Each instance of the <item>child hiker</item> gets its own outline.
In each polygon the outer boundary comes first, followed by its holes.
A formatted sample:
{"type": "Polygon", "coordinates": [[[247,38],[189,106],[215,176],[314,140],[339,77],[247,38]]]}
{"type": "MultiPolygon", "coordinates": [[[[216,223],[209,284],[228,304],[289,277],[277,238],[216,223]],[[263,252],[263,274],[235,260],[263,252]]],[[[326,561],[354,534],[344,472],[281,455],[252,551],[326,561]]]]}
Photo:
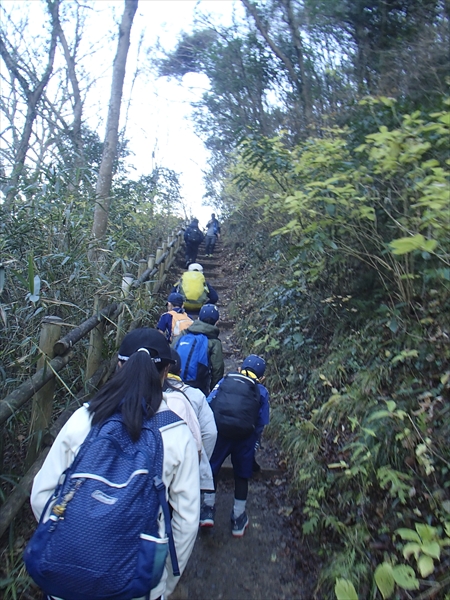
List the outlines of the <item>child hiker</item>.
{"type": "MultiPolygon", "coordinates": [[[[262,382],[266,366],[264,359],[253,354],[244,359],[239,373],[230,373],[223,378],[212,391],[208,398],[215,417],[218,433],[217,441],[210,462],[214,479],[214,487],[217,491],[217,477],[224,460],[231,454],[235,484],[235,495],[231,518],[231,529],[233,537],[242,537],[249,523],[246,511],[246,504],[248,493],[248,480],[252,477],[255,452],[255,447],[259,442],[263,429],[269,422],[269,394],[262,382]]],[[[215,493],[204,493],[201,507],[200,527],[210,527],[214,526],[215,506],[215,493]]]]}
{"type": "MultiPolygon", "coordinates": [[[[158,427],[162,441],[162,448],[157,441],[156,464],[163,474],[153,479],[154,486],[167,497],[172,513],[170,517],[179,569],[182,574],[192,550],[198,529],[200,501],[198,452],[192,435],[185,423],[168,409],[163,397],[162,385],[173,361],[168,343],[157,329],[143,328],[128,332],[119,347],[117,371],[89,403],[78,409],[70,418],[57,436],[41,469],[35,477],[31,494],[31,504],[35,517],[58,522],[58,514],[62,513],[64,518],[51,535],[72,528],[62,553],[44,565],[47,572],[41,585],[51,597],[93,597],[94,593],[85,591],[85,587],[95,585],[96,594],[105,597],[121,597],[157,600],[164,594],[171,594],[179,579],[168,558],[167,567],[160,551],[170,529],[165,521],[169,513],[168,507],[150,523],[146,507],[140,504],[153,487],[146,478],[153,458],[144,454],[151,440],[159,437],[150,435],[149,428],[158,427]],[[66,470],[92,443],[103,444],[113,436],[111,447],[117,447],[120,441],[125,449],[104,461],[91,454],[92,463],[70,478],[81,477],[79,490],[66,495],[67,508],[49,503],[54,491],[66,470]],[[137,460],[144,455],[146,468],[137,470],[127,479],[126,463],[137,460]],[[137,490],[130,503],[128,495],[125,510],[121,507],[120,489],[137,490]],[[138,532],[135,546],[123,540],[131,529],[138,532]],[[103,478],[100,471],[117,467],[121,470],[113,480],[109,472],[103,478]],[[148,584],[147,570],[151,576],[157,567],[156,581],[148,584]],[[96,428],[103,428],[97,437],[90,437],[87,445],[83,446],[84,439],[96,433],[96,428]],[[126,594],[119,585],[118,580],[129,591],[140,590],[139,594],[126,594]],[[74,515],[77,498],[82,498],[81,509],[74,515]],[[50,587],[48,572],[54,573],[59,570],[50,587]],[[158,548],[153,555],[147,549],[151,543],[158,548]],[[96,490],[90,495],[89,480],[96,490]],[[84,486],[88,486],[88,497],[83,494],[84,486]],[[88,474],[94,468],[98,470],[95,476],[88,474]],[[100,487],[110,482],[110,488],[100,487]]],[[[31,564],[25,552],[26,568],[31,564]]]]}
{"type": "Polygon", "coordinates": [[[201,308],[198,319],[188,328],[182,331],[178,337],[173,340],[172,347],[180,354],[181,364],[181,370],[180,375],[183,381],[189,385],[199,389],[207,396],[222,377],[224,372],[224,365],[222,344],[219,338],[220,331],[216,324],[219,319],[219,310],[212,304],[206,304],[201,308]]]}
{"type": "Polygon", "coordinates": [[[168,311],[161,315],[156,327],[160,331],[164,334],[168,342],[171,343],[174,337],[178,336],[185,329],[189,327],[193,324],[193,320],[188,316],[184,309],[184,297],[179,293],[173,292],[168,295],[166,306],[168,311]]]}
{"type": "Polygon", "coordinates": [[[214,492],[214,485],[210,462],[217,438],[217,429],[213,413],[202,391],[183,383],[180,376],[181,368],[181,360],[179,354],[173,349],[171,349],[171,355],[175,363],[171,366],[165,382],[164,393],[164,397],[172,410],[176,411],[170,404],[172,398],[182,396],[190,403],[198,421],[201,433],[200,484],[201,493],[210,492],[214,492]]]}

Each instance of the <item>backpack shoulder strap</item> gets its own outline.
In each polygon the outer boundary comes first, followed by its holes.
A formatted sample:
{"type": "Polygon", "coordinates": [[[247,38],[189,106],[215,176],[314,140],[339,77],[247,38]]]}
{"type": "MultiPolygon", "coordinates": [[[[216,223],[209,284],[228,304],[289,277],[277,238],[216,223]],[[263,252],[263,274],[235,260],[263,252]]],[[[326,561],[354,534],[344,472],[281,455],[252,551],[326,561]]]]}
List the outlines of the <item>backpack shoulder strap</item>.
{"type": "Polygon", "coordinates": [[[163,459],[164,449],[160,430],[168,426],[182,421],[182,419],[171,410],[164,410],[156,413],[146,424],[151,429],[160,441],[162,452],[159,458],[160,462],[158,465],[158,475],[155,476],[153,481],[164,516],[165,529],[168,539],[172,568],[174,576],[180,576],[180,572],[178,562],[171,524],[171,517],[166,495],[166,488],[162,479],[163,459]]]}
{"type": "Polygon", "coordinates": [[[184,380],[187,376],[187,375],[192,357],[196,346],[198,341],[198,339],[196,335],[194,335],[194,339],[191,345],[191,346],[186,362],[183,372],[183,376],[182,379],[184,380]]]}

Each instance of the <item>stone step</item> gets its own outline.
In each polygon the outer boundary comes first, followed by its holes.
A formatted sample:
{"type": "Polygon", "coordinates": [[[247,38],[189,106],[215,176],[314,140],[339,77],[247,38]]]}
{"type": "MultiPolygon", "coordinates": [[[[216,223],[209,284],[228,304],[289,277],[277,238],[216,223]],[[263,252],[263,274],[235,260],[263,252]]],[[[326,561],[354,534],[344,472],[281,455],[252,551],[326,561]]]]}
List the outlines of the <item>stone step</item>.
{"type": "MultiPolygon", "coordinates": [[[[273,468],[267,468],[263,466],[265,465],[261,465],[261,470],[253,474],[253,479],[265,480],[269,480],[273,478],[281,478],[286,475],[286,472],[281,469],[273,468]]],[[[220,470],[218,476],[219,479],[233,479],[234,477],[233,466],[223,465],[220,470]]]]}

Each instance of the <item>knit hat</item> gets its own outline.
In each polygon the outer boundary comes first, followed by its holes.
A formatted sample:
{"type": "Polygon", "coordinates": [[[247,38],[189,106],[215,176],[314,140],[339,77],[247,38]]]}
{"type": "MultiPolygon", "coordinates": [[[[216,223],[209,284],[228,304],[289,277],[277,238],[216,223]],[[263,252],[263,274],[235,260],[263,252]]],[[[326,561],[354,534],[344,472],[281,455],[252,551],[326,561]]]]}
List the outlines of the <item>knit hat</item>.
{"type": "Polygon", "coordinates": [[[122,361],[127,361],[131,355],[138,351],[147,351],[155,363],[163,360],[171,363],[175,363],[171,356],[170,346],[165,337],[162,333],[155,329],[149,328],[139,328],[131,331],[125,336],[120,346],[118,354],[118,359],[122,361]]]}

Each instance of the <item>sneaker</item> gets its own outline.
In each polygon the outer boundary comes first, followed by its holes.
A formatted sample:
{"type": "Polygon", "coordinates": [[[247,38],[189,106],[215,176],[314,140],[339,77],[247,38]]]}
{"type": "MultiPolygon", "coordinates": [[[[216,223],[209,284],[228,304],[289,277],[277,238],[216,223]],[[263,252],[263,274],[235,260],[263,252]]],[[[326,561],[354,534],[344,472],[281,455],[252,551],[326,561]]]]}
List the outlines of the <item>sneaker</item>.
{"type": "Polygon", "coordinates": [[[200,519],[199,523],[200,527],[213,527],[214,525],[215,507],[210,507],[202,503],[200,511],[200,519]]]}
{"type": "Polygon", "coordinates": [[[234,518],[233,514],[231,515],[232,533],[233,537],[241,537],[244,535],[245,531],[249,524],[249,520],[245,511],[238,518],[234,518]]]}

